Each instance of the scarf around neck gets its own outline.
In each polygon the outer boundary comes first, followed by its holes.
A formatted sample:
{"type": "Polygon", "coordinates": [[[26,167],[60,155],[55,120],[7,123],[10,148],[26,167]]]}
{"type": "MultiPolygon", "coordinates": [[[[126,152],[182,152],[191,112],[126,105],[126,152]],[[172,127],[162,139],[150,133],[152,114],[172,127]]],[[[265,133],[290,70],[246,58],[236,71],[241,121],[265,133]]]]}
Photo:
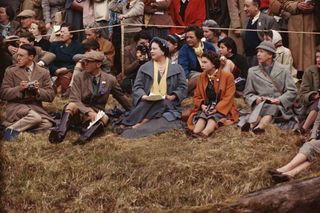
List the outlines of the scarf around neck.
{"type": "Polygon", "coordinates": [[[201,67],[201,57],[204,51],[203,52],[204,46],[204,44],[201,40],[198,47],[193,47],[195,53],[198,61],[201,67]]]}
{"type": "Polygon", "coordinates": [[[153,63],[154,67],[154,73],[153,71],[154,77],[153,84],[150,93],[157,95],[165,96],[167,92],[167,77],[169,62],[168,57],[166,60],[165,70],[161,78],[160,83],[158,80],[159,73],[158,68],[159,70],[159,65],[158,63],[154,61],[153,63]]]}

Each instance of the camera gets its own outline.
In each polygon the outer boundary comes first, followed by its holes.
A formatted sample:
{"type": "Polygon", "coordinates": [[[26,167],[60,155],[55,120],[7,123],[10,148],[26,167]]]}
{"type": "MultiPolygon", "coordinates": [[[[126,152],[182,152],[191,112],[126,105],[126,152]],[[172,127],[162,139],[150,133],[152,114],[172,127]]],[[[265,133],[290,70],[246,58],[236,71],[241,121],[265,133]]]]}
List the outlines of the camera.
{"type": "Polygon", "coordinates": [[[28,82],[27,86],[27,90],[32,91],[36,90],[35,89],[35,82],[33,81],[29,82],[28,82]]]}
{"type": "Polygon", "coordinates": [[[32,82],[28,82],[27,85],[27,89],[26,89],[28,93],[28,94],[32,95],[36,95],[35,81],[30,81],[32,82]]]}
{"type": "Polygon", "coordinates": [[[147,55],[145,54],[149,55],[149,47],[143,44],[139,44],[138,46],[137,44],[136,51],[140,51],[142,55],[147,55]]]}

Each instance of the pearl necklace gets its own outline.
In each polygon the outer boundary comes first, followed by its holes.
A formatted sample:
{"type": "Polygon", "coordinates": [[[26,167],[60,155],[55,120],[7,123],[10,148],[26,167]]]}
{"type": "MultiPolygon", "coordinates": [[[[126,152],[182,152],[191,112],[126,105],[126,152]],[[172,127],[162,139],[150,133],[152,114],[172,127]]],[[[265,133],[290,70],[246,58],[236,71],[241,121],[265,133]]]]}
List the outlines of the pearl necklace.
{"type": "Polygon", "coordinates": [[[217,69],[213,72],[214,73],[210,75],[209,72],[207,75],[209,80],[212,81],[213,81],[216,75],[219,70],[217,69]]]}

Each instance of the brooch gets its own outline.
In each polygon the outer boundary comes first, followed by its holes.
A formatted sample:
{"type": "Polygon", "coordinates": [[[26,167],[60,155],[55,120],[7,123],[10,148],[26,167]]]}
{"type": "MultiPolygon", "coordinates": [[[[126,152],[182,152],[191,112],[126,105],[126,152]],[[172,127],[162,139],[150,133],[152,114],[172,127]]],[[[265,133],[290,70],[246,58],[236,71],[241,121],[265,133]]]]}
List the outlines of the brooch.
{"type": "Polygon", "coordinates": [[[101,81],[100,88],[100,93],[101,95],[105,94],[106,81],[101,81]]]}

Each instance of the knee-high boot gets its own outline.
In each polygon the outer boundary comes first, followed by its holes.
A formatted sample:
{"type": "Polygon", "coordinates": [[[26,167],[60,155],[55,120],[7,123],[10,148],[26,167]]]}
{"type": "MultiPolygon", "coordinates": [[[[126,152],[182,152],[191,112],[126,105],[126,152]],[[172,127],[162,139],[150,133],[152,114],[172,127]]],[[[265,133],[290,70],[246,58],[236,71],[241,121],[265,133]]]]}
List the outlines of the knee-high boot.
{"type": "Polygon", "coordinates": [[[64,112],[64,113],[61,119],[61,122],[58,127],[57,127],[50,132],[49,137],[49,142],[52,143],[61,143],[64,139],[68,130],[69,130],[70,125],[71,113],[69,112],[64,112]]]}
{"type": "Polygon", "coordinates": [[[80,137],[72,144],[75,145],[82,145],[86,143],[95,136],[103,132],[104,130],[104,125],[102,121],[99,121],[96,123],[80,135],[80,137]]]}

